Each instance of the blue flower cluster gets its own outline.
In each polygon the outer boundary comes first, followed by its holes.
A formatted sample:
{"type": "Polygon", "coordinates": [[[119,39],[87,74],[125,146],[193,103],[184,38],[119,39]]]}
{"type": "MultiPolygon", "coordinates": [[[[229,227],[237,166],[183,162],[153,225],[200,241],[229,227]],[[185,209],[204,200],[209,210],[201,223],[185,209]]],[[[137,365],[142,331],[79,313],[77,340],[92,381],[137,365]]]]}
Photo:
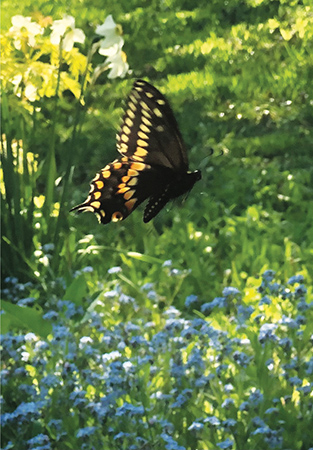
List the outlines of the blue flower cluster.
{"type": "MultiPolygon", "coordinates": [[[[260,287],[249,305],[236,288],[229,287],[224,289],[221,296],[208,303],[202,303],[201,312],[191,317],[172,306],[157,314],[142,307],[120,287],[116,286],[92,302],[87,311],[67,300],[58,300],[53,309],[44,316],[53,323],[53,333],[44,339],[32,333],[17,335],[11,332],[2,336],[2,405],[3,449],[50,450],[57,448],[77,448],[89,450],[103,448],[126,448],[132,450],[147,448],[164,448],[168,450],[265,448],[269,449],[298,448],[309,448],[311,440],[313,375],[312,332],[307,326],[313,320],[313,302],[309,302],[306,289],[300,276],[292,277],[285,286],[275,282],[274,273],[268,270],[263,276],[260,287]],[[119,322],[113,320],[110,311],[129,311],[130,307],[135,312],[130,320],[119,322]],[[297,433],[289,432],[297,427],[297,433]]],[[[140,292],[147,302],[157,294],[152,285],[144,285],[140,292]]],[[[198,304],[201,299],[194,295],[186,298],[186,311],[198,304]]],[[[110,270],[110,274],[120,273],[120,269],[116,267],[110,270]]]]}

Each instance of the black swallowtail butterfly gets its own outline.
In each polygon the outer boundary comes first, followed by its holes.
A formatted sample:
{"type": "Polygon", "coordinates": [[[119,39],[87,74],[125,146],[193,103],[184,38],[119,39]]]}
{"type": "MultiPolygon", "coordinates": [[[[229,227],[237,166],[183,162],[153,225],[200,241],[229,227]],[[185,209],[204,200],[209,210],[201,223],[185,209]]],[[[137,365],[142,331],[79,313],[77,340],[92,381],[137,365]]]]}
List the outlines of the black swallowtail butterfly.
{"type": "Polygon", "coordinates": [[[158,214],[168,201],[188,192],[201,177],[200,171],[189,172],[187,155],[184,143],[172,110],[164,96],[155,88],[145,81],[137,79],[128,98],[127,105],[120,132],[117,138],[117,148],[122,157],[105,166],[92,180],[89,194],[85,202],[71,209],[79,212],[90,211],[97,215],[100,222],[104,224],[125,219],[139,205],[148,198],[144,213],[143,221],[148,222],[158,214]]]}

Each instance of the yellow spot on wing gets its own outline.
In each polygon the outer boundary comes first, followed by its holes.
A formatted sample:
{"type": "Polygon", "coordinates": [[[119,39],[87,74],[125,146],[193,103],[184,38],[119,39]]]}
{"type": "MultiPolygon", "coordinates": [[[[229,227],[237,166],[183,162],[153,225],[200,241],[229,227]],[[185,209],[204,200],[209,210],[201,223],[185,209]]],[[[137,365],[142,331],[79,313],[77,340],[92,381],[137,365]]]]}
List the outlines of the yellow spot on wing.
{"type": "Polygon", "coordinates": [[[148,134],[143,133],[142,131],[138,131],[138,136],[143,139],[147,140],[150,138],[146,135],[148,134]]]}
{"type": "Polygon", "coordinates": [[[124,127],[123,125],[122,132],[128,135],[128,133],[129,135],[131,131],[129,127],[125,125],[124,127]]]}
{"type": "Polygon", "coordinates": [[[135,152],[132,157],[133,160],[135,161],[142,162],[144,161],[143,157],[138,156],[135,152]]]}
{"type": "Polygon", "coordinates": [[[128,115],[130,119],[134,119],[135,117],[135,116],[134,112],[130,109],[127,110],[127,115],[128,115]]]}
{"type": "Polygon", "coordinates": [[[93,212],[94,212],[94,208],[90,206],[84,206],[86,207],[82,207],[83,212],[88,212],[86,211],[93,212]]]}
{"type": "Polygon", "coordinates": [[[124,133],[121,137],[121,140],[126,143],[129,141],[129,137],[125,134],[124,133]]]}
{"type": "Polygon", "coordinates": [[[153,111],[156,116],[161,117],[162,117],[162,113],[161,112],[158,108],[154,108],[153,111]]]}
{"type": "Polygon", "coordinates": [[[94,193],[94,199],[97,200],[101,197],[101,193],[102,192],[98,191],[94,193]]]}
{"type": "Polygon", "coordinates": [[[144,124],[140,124],[139,128],[144,132],[146,133],[150,133],[151,130],[145,125],[144,124]]]}
{"type": "Polygon", "coordinates": [[[128,145],[124,143],[121,143],[119,147],[120,151],[122,152],[126,152],[128,149],[128,145]]]}
{"type": "Polygon", "coordinates": [[[146,92],[147,97],[152,98],[153,98],[153,94],[149,92],[146,92]]]}
{"type": "Polygon", "coordinates": [[[151,118],[151,116],[150,112],[144,109],[142,109],[142,114],[148,118],[151,118]]]}
{"type": "Polygon", "coordinates": [[[143,101],[140,101],[140,106],[144,109],[142,110],[147,110],[149,111],[150,109],[148,105],[143,101]]]}
{"type": "Polygon", "coordinates": [[[117,211],[112,214],[112,218],[111,218],[113,222],[115,222],[119,221],[123,219],[123,216],[121,212],[119,211],[117,211]]]}
{"type": "Polygon", "coordinates": [[[95,184],[99,190],[103,188],[104,184],[103,181],[96,181],[95,184]]]}
{"type": "Polygon", "coordinates": [[[111,176],[111,172],[109,170],[106,170],[102,171],[102,176],[105,178],[109,178],[111,176]]]}
{"type": "MultiPolygon", "coordinates": [[[[131,168],[129,168],[127,173],[129,177],[135,177],[139,175],[139,172],[138,171],[131,168]]],[[[133,164],[138,164],[136,163],[135,163],[133,164]]]]}
{"type": "Polygon", "coordinates": [[[90,203],[90,206],[96,209],[99,209],[100,207],[100,202],[98,201],[94,201],[90,203]]]}
{"type": "Polygon", "coordinates": [[[135,155],[141,157],[145,156],[148,153],[147,150],[144,149],[140,147],[137,147],[136,150],[135,155]]]}
{"type": "Polygon", "coordinates": [[[131,212],[137,200],[138,199],[134,198],[132,199],[131,199],[125,202],[125,206],[126,206],[129,212],[131,212]]]}
{"type": "Polygon", "coordinates": [[[142,122],[146,125],[151,127],[152,125],[152,124],[146,117],[142,117],[142,122]]]}
{"type": "Polygon", "coordinates": [[[136,177],[134,177],[130,179],[128,183],[129,186],[135,186],[137,183],[138,182],[138,178],[136,177]]]}
{"type": "Polygon", "coordinates": [[[116,170],[120,169],[122,167],[122,163],[121,162],[117,162],[113,164],[113,168],[116,170]]]}
{"type": "Polygon", "coordinates": [[[133,123],[133,121],[128,117],[125,118],[125,123],[128,127],[132,127],[133,123]]]}
{"type": "Polygon", "coordinates": [[[92,182],[93,182],[97,181],[100,177],[100,175],[98,172],[92,180],[92,182]]]}
{"type": "Polygon", "coordinates": [[[136,162],[131,164],[131,169],[139,171],[145,170],[143,169],[147,168],[147,165],[142,163],[136,162]]]}
{"type": "Polygon", "coordinates": [[[157,99],[157,103],[160,105],[165,105],[165,101],[162,99],[157,99]]]}
{"type": "Polygon", "coordinates": [[[122,188],[117,191],[116,194],[123,194],[129,190],[131,190],[129,189],[131,188],[126,186],[122,188]]]}
{"type": "Polygon", "coordinates": [[[127,200],[128,200],[134,195],[135,191],[136,190],[130,190],[124,194],[124,199],[127,200]]]}
{"type": "Polygon", "coordinates": [[[130,177],[128,176],[123,176],[121,180],[122,180],[123,183],[127,183],[129,181],[130,177]]]}
{"type": "Polygon", "coordinates": [[[141,139],[138,139],[137,141],[137,145],[141,147],[147,147],[149,145],[148,142],[145,141],[141,139]]]}
{"type": "MultiPolygon", "coordinates": [[[[137,108],[135,104],[133,102],[129,102],[128,107],[129,105],[130,111],[131,109],[134,113],[135,112],[137,108]]],[[[134,100],[136,101],[135,98],[134,100]]]]}

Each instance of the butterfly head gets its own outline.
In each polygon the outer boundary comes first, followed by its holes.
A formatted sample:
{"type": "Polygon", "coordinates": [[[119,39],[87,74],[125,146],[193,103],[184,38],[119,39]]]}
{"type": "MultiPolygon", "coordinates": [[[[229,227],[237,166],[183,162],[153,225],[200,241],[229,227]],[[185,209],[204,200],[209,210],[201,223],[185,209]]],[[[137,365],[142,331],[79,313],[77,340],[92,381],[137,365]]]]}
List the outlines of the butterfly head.
{"type": "Polygon", "coordinates": [[[201,170],[197,170],[192,172],[191,171],[185,172],[187,173],[182,174],[181,179],[179,183],[177,183],[177,189],[179,193],[175,196],[178,196],[190,191],[196,182],[200,180],[201,178],[201,170]]]}
{"type": "Polygon", "coordinates": [[[196,171],[186,173],[190,176],[190,178],[194,180],[194,183],[200,180],[202,176],[200,170],[196,170],[196,171]]]}

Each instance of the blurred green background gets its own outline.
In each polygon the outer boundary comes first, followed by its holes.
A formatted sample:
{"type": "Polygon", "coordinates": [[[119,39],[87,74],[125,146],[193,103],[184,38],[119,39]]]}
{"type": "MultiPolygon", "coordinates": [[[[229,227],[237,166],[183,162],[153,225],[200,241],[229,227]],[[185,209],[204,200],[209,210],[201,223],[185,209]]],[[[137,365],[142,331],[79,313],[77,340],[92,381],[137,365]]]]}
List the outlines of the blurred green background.
{"type": "MultiPolygon", "coordinates": [[[[37,156],[38,170],[29,187],[23,180],[12,181],[20,198],[28,198],[18,214],[4,193],[3,246],[4,277],[15,274],[20,280],[53,278],[63,275],[69,284],[74,272],[86,266],[93,266],[93,281],[88,286],[93,293],[98,280],[105,280],[110,266],[122,266],[129,291],[147,282],[158,282],[161,295],[168,297],[168,281],[162,286],[161,265],[168,259],[185,274],[175,301],[179,307],[190,293],[212,298],[227,284],[242,288],[249,278],[270,267],[284,278],[300,272],[310,281],[312,275],[313,205],[312,201],[313,123],[312,48],[313,22],[310,2],[244,0],[199,2],[174,0],[160,1],[85,1],[66,1],[2,1],[2,27],[4,31],[10,27],[10,18],[17,13],[34,18],[51,16],[55,20],[66,14],[72,15],[87,37],[85,44],[79,46],[81,53],[86,54],[94,36],[95,29],[110,13],[123,30],[124,48],[131,71],[124,79],[109,80],[105,72],[89,91],[74,141],[73,132],[77,103],[72,93],[64,92],[59,100],[57,117],[53,116],[54,99],[43,98],[36,116],[10,92],[6,92],[7,117],[4,113],[3,130],[8,139],[23,139],[24,150],[37,156]],[[203,177],[183,203],[178,200],[164,209],[153,222],[146,225],[142,223],[142,208],[137,210],[124,222],[101,227],[90,213],[76,217],[67,211],[85,198],[89,188],[89,181],[99,169],[116,157],[115,135],[118,131],[124,102],[135,78],[146,78],[170,100],[187,146],[191,170],[201,169],[203,177]],[[47,171],[41,167],[52,167],[47,155],[53,127],[55,169],[52,175],[55,180],[50,205],[61,205],[61,215],[58,220],[58,206],[46,211],[32,199],[41,195],[46,198],[47,171]],[[72,172],[61,200],[68,163],[72,172]],[[54,244],[54,250],[44,251],[50,243],[54,244]],[[45,264],[39,260],[46,256],[45,264]]],[[[93,66],[100,62],[100,55],[94,55],[93,66]]]]}

